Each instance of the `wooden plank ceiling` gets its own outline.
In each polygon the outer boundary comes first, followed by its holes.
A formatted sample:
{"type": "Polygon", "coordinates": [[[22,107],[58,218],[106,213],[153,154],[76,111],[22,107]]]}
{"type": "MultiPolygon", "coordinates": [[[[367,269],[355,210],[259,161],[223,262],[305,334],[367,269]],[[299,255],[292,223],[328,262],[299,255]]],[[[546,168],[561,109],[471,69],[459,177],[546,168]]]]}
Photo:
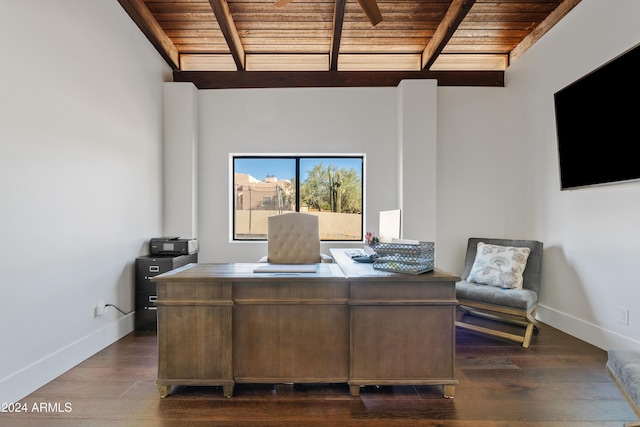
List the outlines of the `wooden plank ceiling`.
{"type": "Polygon", "coordinates": [[[376,5],[374,0],[207,0],[118,0],[121,5],[174,71],[174,81],[191,81],[199,88],[370,86],[396,86],[401,79],[422,78],[438,79],[438,85],[483,86],[503,86],[506,68],[570,11],[581,0],[376,0],[382,20],[374,26],[363,10],[376,5]]]}

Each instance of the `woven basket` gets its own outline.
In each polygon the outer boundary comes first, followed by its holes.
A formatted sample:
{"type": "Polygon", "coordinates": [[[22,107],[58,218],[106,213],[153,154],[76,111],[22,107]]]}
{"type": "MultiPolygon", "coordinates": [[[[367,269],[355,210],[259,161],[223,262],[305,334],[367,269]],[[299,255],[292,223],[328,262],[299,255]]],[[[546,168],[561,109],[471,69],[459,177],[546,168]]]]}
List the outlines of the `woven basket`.
{"type": "Polygon", "coordinates": [[[374,269],[393,272],[412,274],[420,274],[434,270],[434,254],[435,244],[432,242],[420,242],[417,244],[395,243],[379,243],[374,247],[376,254],[375,260],[373,264],[374,269]]]}

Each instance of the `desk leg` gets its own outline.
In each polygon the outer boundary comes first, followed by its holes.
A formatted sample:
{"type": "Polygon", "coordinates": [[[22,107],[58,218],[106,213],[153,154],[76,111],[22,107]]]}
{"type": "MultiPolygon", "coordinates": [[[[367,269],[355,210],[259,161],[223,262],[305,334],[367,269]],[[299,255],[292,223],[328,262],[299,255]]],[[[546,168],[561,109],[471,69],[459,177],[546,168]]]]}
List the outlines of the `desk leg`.
{"type": "Polygon", "coordinates": [[[230,383],[232,384],[223,384],[223,395],[226,397],[233,397],[234,383],[230,383]]]}
{"type": "Polygon", "coordinates": [[[157,384],[158,390],[161,398],[163,398],[169,395],[171,391],[172,386],[171,385],[167,385],[157,384]]]}
{"type": "Polygon", "coordinates": [[[360,386],[358,385],[350,385],[349,387],[351,396],[356,397],[358,397],[360,394],[360,386]]]}
{"type": "Polygon", "coordinates": [[[455,385],[444,385],[444,397],[449,399],[453,399],[454,398],[455,390],[455,385]]]}

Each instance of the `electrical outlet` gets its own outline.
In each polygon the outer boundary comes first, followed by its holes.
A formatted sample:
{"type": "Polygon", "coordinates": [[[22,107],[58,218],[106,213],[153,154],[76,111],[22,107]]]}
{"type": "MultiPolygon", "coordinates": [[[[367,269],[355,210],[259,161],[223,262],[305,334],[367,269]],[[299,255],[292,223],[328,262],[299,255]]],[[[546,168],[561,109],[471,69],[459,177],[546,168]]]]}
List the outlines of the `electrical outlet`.
{"type": "Polygon", "coordinates": [[[629,308],[619,307],[617,309],[617,322],[624,325],[628,325],[629,323],[629,308]]]}
{"type": "Polygon", "coordinates": [[[99,302],[96,304],[96,308],[95,311],[96,317],[104,315],[106,306],[106,303],[104,302],[99,302]]]}

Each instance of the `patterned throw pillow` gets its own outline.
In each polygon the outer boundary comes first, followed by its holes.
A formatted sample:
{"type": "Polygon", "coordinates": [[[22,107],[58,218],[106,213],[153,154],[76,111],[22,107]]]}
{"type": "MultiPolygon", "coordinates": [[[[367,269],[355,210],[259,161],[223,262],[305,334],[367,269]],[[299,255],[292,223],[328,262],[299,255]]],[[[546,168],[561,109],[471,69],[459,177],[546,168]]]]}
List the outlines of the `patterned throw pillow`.
{"type": "Polygon", "coordinates": [[[530,248],[522,247],[512,247],[487,244],[479,242],[477,246],[477,251],[475,260],[468,277],[466,281],[504,288],[518,289],[522,289],[523,279],[522,274],[525,269],[527,260],[530,253],[530,248]]]}

